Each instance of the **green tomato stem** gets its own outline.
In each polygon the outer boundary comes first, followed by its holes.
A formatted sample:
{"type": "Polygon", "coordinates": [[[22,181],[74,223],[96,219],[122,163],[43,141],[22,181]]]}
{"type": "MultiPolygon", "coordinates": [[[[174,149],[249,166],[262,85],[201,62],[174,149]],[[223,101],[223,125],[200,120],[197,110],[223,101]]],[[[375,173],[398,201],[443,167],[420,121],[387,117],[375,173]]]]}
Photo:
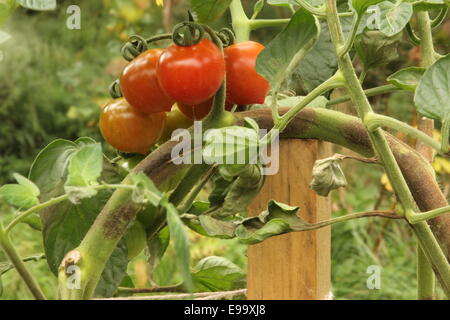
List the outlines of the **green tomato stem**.
{"type": "Polygon", "coordinates": [[[444,153],[448,153],[449,151],[450,122],[450,112],[445,118],[442,123],[441,136],[442,134],[441,141],[441,152],[444,153]]]}
{"type": "Polygon", "coordinates": [[[206,164],[202,164],[198,165],[193,165],[188,171],[176,189],[172,193],[169,200],[174,206],[178,206],[183,200],[186,196],[190,194],[192,187],[196,185],[201,178],[207,173],[210,168],[210,166],[206,164]]]}
{"type": "Polygon", "coordinates": [[[250,28],[252,30],[256,30],[261,28],[270,27],[276,27],[283,26],[287,25],[290,21],[290,19],[251,19],[253,20],[249,20],[250,28]]]}
{"type": "Polygon", "coordinates": [[[410,213],[408,216],[408,220],[411,224],[415,224],[424,221],[434,218],[443,214],[448,213],[450,212],[450,206],[440,208],[436,209],[425,212],[420,212],[410,213]]]}
{"type": "MultiPolygon", "coordinates": [[[[358,14],[356,14],[353,19],[351,30],[349,34],[348,38],[345,43],[341,48],[338,48],[338,56],[341,58],[350,51],[352,47],[357,34],[358,29],[362,18],[362,16],[358,14]]],[[[365,75],[367,71],[365,69],[363,73],[365,77],[365,75]]]]}
{"type": "MultiPolygon", "coordinates": [[[[364,91],[365,95],[368,97],[389,93],[402,90],[402,89],[395,86],[391,84],[387,85],[386,85],[369,89],[365,90],[364,91]]],[[[335,105],[349,101],[351,101],[351,97],[348,95],[341,97],[328,101],[326,105],[327,107],[335,105]]]]}
{"type": "MultiPolygon", "coordinates": [[[[427,258],[423,248],[419,245],[417,249],[417,278],[418,282],[417,293],[418,299],[433,299],[435,294],[435,276],[431,262],[427,258]]],[[[417,13],[418,27],[422,57],[421,65],[426,68],[430,67],[435,61],[435,53],[433,40],[431,20],[427,11],[417,13]]],[[[442,146],[442,150],[448,150],[448,128],[444,124],[443,129],[442,146]]],[[[419,118],[419,124],[424,124],[429,123],[430,127],[434,129],[434,121],[429,119],[419,118]]],[[[411,28],[412,35],[414,36],[414,33],[411,28]]]]}
{"type": "Polygon", "coordinates": [[[54,198],[51,199],[45,202],[35,206],[25,211],[12,220],[5,229],[5,234],[9,234],[14,227],[21,222],[34,213],[35,213],[41,210],[59,203],[68,200],[68,197],[65,193],[64,195],[54,198]]]}
{"type": "Polygon", "coordinates": [[[2,224],[0,222],[0,246],[4,251],[15,268],[25,283],[35,299],[40,300],[46,300],[46,298],[38,284],[32,275],[28,270],[25,265],[23,261],[20,257],[12,243],[2,224]]]}
{"type": "Polygon", "coordinates": [[[433,269],[424,252],[420,246],[418,246],[417,251],[417,277],[418,285],[417,289],[418,295],[418,300],[433,300],[435,296],[435,277],[433,269]]]}
{"type": "MultiPolygon", "coordinates": [[[[417,206],[399,167],[388,144],[384,132],[379,128],[374,131],[369,131],[369,136],[378,157],[384,165],[386,172],[398,198],[406,211],[416,211],[417,206]]],[[[445,256],[426,222],[422,222],[412,226],[427,257],[431,261],[446,294],[450,297],[450,267],[445,256]]],[[[366,117],[373,112],[372,108],[357,77],[352,62],[348,53],[340,58],[338,55],[338,65],[346,80],[348,89],[353,102],[357,109],[359,117],[365,121],[366,117]]],[[[332,40],[336,48],[341,48],[344,44],[344,38],[338,14],[337,5],[335,0],[327,0],[327,19],[332,40]]]]}
{"type": "Polygon", "coordinates": [[[408,23],[405,28],[406,31],[412,43],[416,45],[420,45],[421,41],[421,40],[414,32],[410,23],[408,23]]]}
{"type": "Polygon", "coordinates": [[[431,147],[438,152],[442,151],[441,150],[441,144],[437,141],[423,132],[403,122],[393,118],[386,116],[374,113],[370,113],[365,117],[364,121],[366,126],[369,131],[375,131],[381,127],[385,127],[399,131],[404,133],[416,139],[417,139],[431,147]]]}
{"type": "Polygon", "coordinates": [[[440,10],[438,16],[431,21],[431,28],[433,29],[439,27],[445,19],[449,10],[449,8],[448,6],[440,10]]]}
{"type": "MultiPolygon", "coordinates": [[[[57,204],[64,201],[67,201],[69,198],[67,194],[65,194],[60,196],[53,198],[45,202],[35,206],[25,211],[12,220],[5,229],[5,233],[9,234],[14,227],[21,222],[34,213],[57,204]]],[[[127,188],[125,189],[134,189],[134,186],[129,186],[117,184],[118,185],[108,184],[101,184],[103,185],[93,186],[92,189],[99,191],[99,190],[127,188]]]]}
{"type": "Polygon", "coordinates": [[[305,107],[318,97],[331,90],[339,87],[343,87],[345,84],[344,78],[339,70],[337,73],[310,92],[301,102],[292,108],[285,114],[281,117],[274,127],[276,130],[283,131],[296,115],[305,107]]]}
{"type": "Polygon", "coordinates": [[[247,16],[242,5],[241,0],[232,0],[229,8],[230,10],[232,21],[232,26],[235,33],[237,42],[241,42],[248,41],[250,37],[251,28],[250,25],[250,21],[247,16]]]}

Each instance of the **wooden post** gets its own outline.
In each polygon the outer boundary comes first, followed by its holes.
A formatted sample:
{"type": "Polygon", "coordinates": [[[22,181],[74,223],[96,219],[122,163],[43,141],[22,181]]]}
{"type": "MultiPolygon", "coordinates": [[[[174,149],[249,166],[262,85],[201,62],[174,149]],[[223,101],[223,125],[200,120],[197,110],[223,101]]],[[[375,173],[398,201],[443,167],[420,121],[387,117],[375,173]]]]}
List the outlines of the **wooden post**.
{"type": "MultiPolygon", "coordinates": [[[[330,299],[330,227],[321,230],[291,233],[271,238],[260,244],[249,246],[248,251],[248,299],[276,300],[297,300],[330,299]]],[[[280,164],[278,174],[266,177],[266,182],[261,192],[251,205],[249,209],[250,215],[257,215],[266,210],[268,201],[272,199],[291,205],[297,205],[301,207],[300,216],[307,221],[313,223],[330,218],[330,201],[326,198],[318,196],[309,187],[312,175],[312,168],[316,160],[329,156],[329,144],[319,142],[311,140],[280,140],[280,164]]]]}

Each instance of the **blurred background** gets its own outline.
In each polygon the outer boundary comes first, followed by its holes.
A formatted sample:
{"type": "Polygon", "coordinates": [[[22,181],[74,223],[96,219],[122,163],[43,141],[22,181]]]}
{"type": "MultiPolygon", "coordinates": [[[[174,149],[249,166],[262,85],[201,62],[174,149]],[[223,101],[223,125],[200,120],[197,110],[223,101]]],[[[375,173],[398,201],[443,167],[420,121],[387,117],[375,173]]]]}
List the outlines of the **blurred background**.
{"type": "MultiPolygon", "coordinates": [[[[155,0],[58,0],[58,10],[47,12],[28,11],[22,8],[16,10],[3,29],[13,36],[0,47],[0,185],[11,181],[13,171],[26,175],[34,157],[47,144],[55,138],[75,139],[81,136],[88,136],[101,141],[97,123],[100,107],[109,99],[108,86],[120,73],[125,64],[119,51],[130,34],[149,36],[172,29],[173,24],[186,19],[189,0],[164,0],[164,7],[155,0]],[[81,30],[66,29],[67,8],[71,3],[81,6],[81,30]]],[[[332,284],[335,299],[414,299],[416,295],[415,260],[416,243],[407,227],[398,221],[365,219],[334,226],[332,232],[332,284]],[[382,271],[382,285],[380,290],[369,290],[366,285],[367,269],[370,265],[380,266],[382,271]]],[[[349,188],[333,192],[333,215],[337,216],[352,212],[376,209],[390,209],[393,205],[391,189],[379,168],[350,161],[344,168],[349,184],[349,188]]],[[[191,233],[193,264],[204,257],[214,255],[226,257],[246,271],[246,246],[234,241],[205,238],[191,233]]],[[[144,252],[130,263],[129,272],[137,287],[148,287],[151,280],[163,286],[175,284],[181,279],[176,270],[173,252],[170,248],[150,280],[144,252]]],[[[416,115],[412,106],[412,93],[399,92],[371,99],[377,111],[415,125],[416,115]]],[[[399,48],[399,59],[367,75],[365,88],[383,85],[387,76],[404,66],[418,65],[421,53],[406,41],[399,48]]],[[[43,252],[41,234],[25,224],[13,231],[12,238],[22,256],[38,255],[43,252]]],[[[0,278],[4,291],[0,299],[27,299],[31,296],[15,271],[11,269],[0,278]]],[[[44,259],[27,264],[50,298],[56,295],[56,278],[49,270],[44,259]]],[[[434,164],[446,196],[449,191],[450,162],[438,157],[434,164]]],[[[450,24],[448,20],[436,31],[437,51],[449,52],[450,24]]],[[[265,6],[261,17],[287,17],[291,14],[286,8],[265,6]]],[[[278,29],[260,30],[252,36],[266,44],[278,29]]],[[[229,16],[225,16],[214,24],[220,26],[230,26],[229,16]]],[[[332,107],[350,113],[353,109],[350,104],[332,107]]],[[[249,13],[256,1],[243,1],[249,13]]],[[[0,251],[0,265],[7,259],[0,251]]],[[[8,215],[7,209],[0,207],[1,213],[8,215]]],[[[337,148],[336,152],[347,153],[337,148]]]]}

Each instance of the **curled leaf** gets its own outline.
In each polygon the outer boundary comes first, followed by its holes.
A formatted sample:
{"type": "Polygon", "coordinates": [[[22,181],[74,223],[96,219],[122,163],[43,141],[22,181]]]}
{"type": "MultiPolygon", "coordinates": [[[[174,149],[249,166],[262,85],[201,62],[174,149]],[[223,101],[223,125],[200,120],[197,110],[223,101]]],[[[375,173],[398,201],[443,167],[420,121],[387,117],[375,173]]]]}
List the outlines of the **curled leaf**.
{"type": "Polygon", "coordinates": [[[338,162],[342,159],[336,156],[316,161],[312,172],[313,178],[309,187],[313,190],[319,195],[323,196],[327,196],[332,190],[347,186],[347,182],[344,174],[338,162]]]}

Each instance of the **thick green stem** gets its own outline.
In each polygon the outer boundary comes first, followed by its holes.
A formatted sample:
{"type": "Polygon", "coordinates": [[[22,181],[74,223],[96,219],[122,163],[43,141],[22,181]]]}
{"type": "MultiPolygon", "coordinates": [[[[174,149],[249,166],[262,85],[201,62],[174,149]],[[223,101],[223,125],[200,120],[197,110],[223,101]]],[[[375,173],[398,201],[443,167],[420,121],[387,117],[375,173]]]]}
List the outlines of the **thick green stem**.
{"type": "MultiPolygon", "coordinates": [[[[416,205],[413,197],[389,146],[384,133],[381,129],[377,129],[369,133],[369,137],[378,156],[384,165],[387,174],[394,188],[397,197],[406,211],[416,211],[416,205]]],[[[412,226],[427,256],[433,264],[433,266],[438,275],[445,292],[450,298],[450,267],[445,256],[427,224],[424,222],[412,226]]],[[[365,121],[366,116],[373,113],[372,108],[357,77],[349,55],[347,54],[338,58],[339,67],[347,82],[347,87],[353,102],[357,109],[360,118],[365,121]]],[[[333,43],[337,49],[344,45],[344,38],[338,15],[336,0],[327,0],[327,19],[333,43]]]]}
{"type": "Polygon", "coordinates": [[[173,192],[170,197],[169,200],[174,206],[178,206],[183,200],[191,191],[192,189],[198,182],[202,177],[210,168],[210,166],[206,164],[198,164],[200,165],[195,165],[190,168],[183,179],[178,186],[173,192]]]}
{"type": "MultiPolygon", "coordinates": [[[[417,272],[418,286],[418,299],[433,299],[435,294],[435,275],[430,261],[427,259],[426,254],[420,246],[417,249],[418,254],[417,259],[417,266],[418,274],[417,272]]],[[[421,65],[426,68],[430,67],[435,61],[435,53],[432,34],[431,20],[427,11],[417,13],[418,23],[418,27],[422,57],[421,65]]],[[[447,152],[448,148],[448,137],[445,132],[448,134],[448,127],[446,127],[444,122],[443,133],[441,150],[446,150],[442,152],[447,152]]],[[[434,127],[434,121],[429,119],[421,118],[419,120],[419,127],[428,125],[431,130],[431,135],[434,127]]],[[[427,159],[431,162],[432,159],[427,159]]]]}
{"type": "Polygon", "coordinates": [[[250,25],[250,21],[245,13],[242,5],[241,0],[232,0],[230,7],[230,11],[232,19],[232,26],[235,33],[237,42],[243,42],[249,40],[250,36],[251,29],[250,25]]]}
{"type": "Polygon", "coordinates": [[[422,55],[422,61],[421,65],[424,67],[428,67],[432,65],[435,61],[435,57],[434,53],[435,53],[433,42],[433,38],[431,25],[431,21],[429,17],[428,11],[419,11],[417,14],[418,30],[420,39],[420,43],[422,55]]]}
{"type": "Polygon", "coordinates": [[[2,224],[0,222],[0,246],[4,251],[11,262],[29,289],[35,299],[40,300],[47,300],[38,284],[26,267],[23,261],[18,254],[15,248],[11,242],[8,235],[4,229],[2,224]]]}
{"type": "Polygon", "coordinates": [[[374,131],[381,127],[385,127],[399,131],[421,141],[431,147],[439,153],[441,149],[440,143],[429,136],[425,133],[403,122],[393,118],[378,114],[372,113],[367,115],[365,119],[365,123],[369,131],[374,131]]]}
{"type": "Polygon", "coordinates": [[[435,295],[435,278],[433,269],[420,245],[417,249],[417,273],[418,289],[417,287],[418,295],[418,300],[433,300],[435,295]]]}

